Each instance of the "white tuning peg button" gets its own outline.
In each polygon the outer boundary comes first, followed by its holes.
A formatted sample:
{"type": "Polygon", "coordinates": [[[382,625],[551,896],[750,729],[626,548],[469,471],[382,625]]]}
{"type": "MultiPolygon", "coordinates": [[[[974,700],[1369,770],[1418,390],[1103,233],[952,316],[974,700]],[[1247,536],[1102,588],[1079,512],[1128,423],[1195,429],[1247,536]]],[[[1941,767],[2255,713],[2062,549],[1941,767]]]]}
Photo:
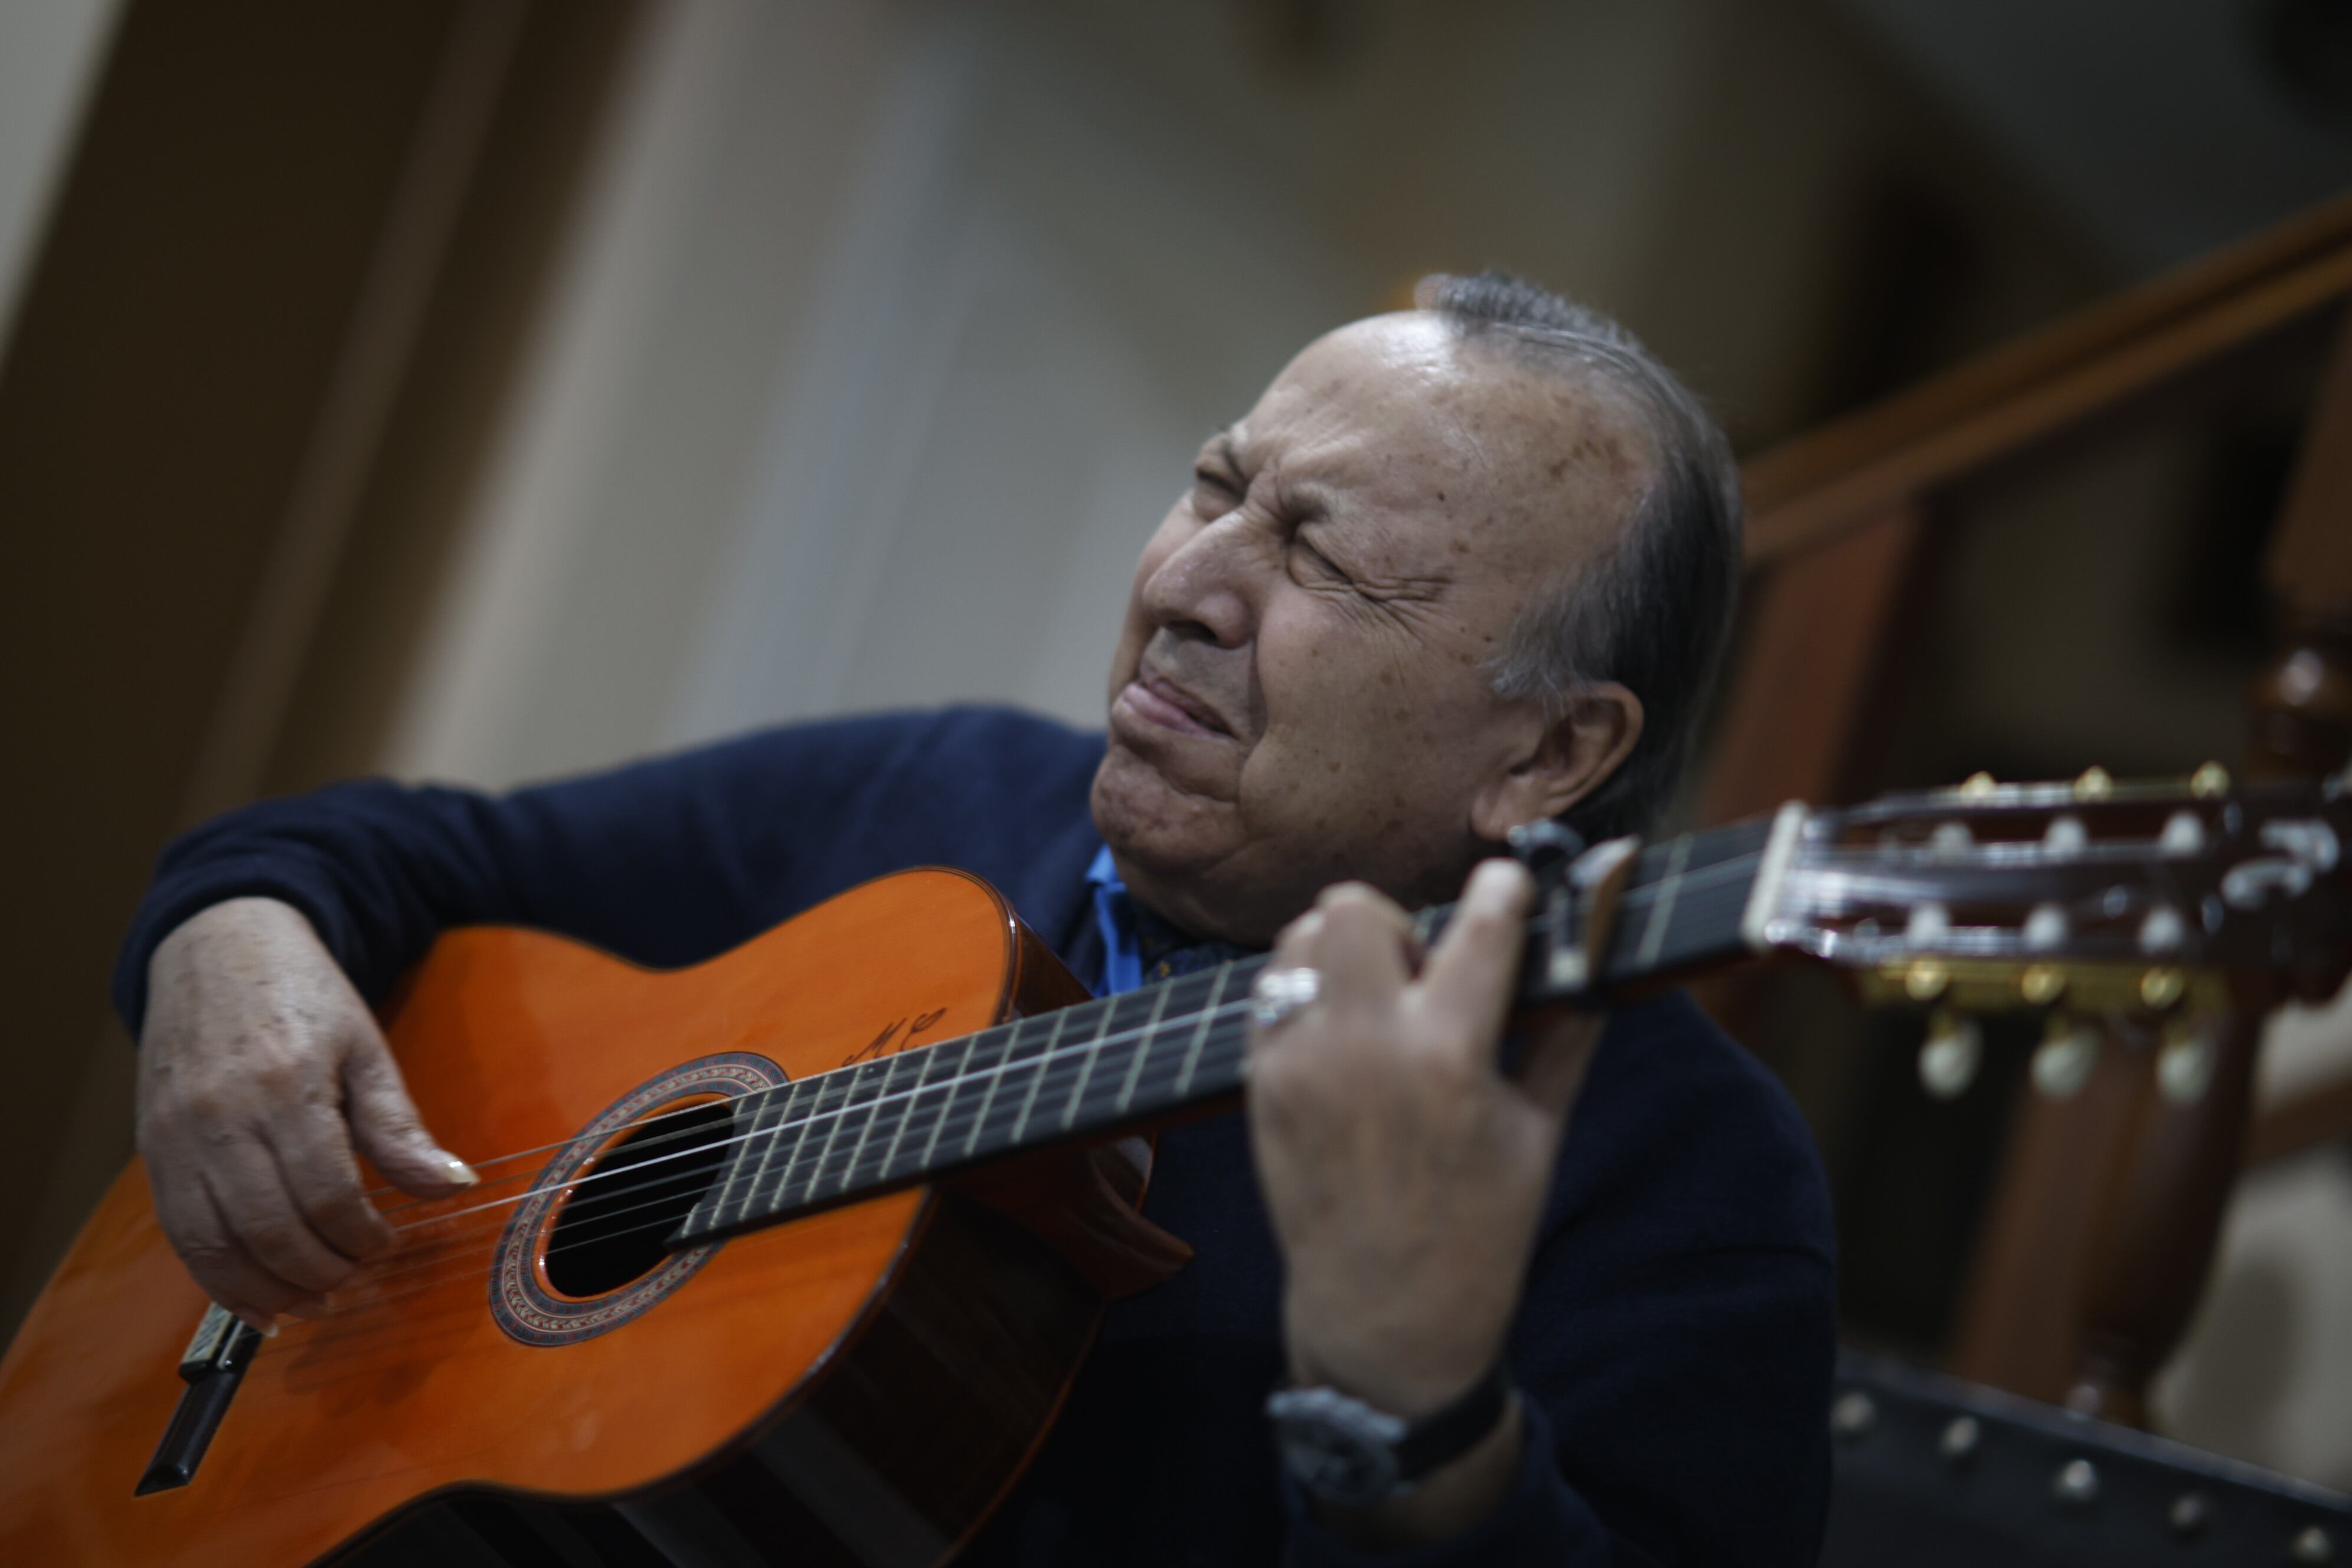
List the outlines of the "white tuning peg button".
{"type": "Polygon", "coordinates": [[[2045,952],[2063,947],[2070,936],[2071,923],[2063,909],[2053,903],[2043,903],[2033,908],[2024,923],[2021,934],[2022,944],[2030,951],[2045,952]]]}
{"type": "Polygon", "coordinates": [[[2214,1049],[2199,1028],[2178,1025],[2168,1031],[2165,1042],[2158,1053],[2157,1066],[2158,1085],[2165,1097],[2175,1104],[2189,1105],[2200,1100],[2210,1086],[2216,1065],[2214,1049]]]}
{"type": "Polygon", "coordinates": [[[1941,1012],[1937,1013],[1918,1057],[1918,1072],[1923,1088],[1934,1098],[1949,1100],[1966,1092],[1977,1076],[1982,1056],[1981,1032],[1975,1021],[1941,1012]]]}
{"type": "Polygon", "coordinates": [[[2168,819],[2158,841],[2158,851],[2168,856],[2192,857],[2201,853],[2206,847],[2207,836],[2202,820],[2194,811],[2181,810],[2172,814],[2168,819]]]}
{"type": "Polygon", "coordinates": [[[2088,845],[2088,832],[2080,818],[2073,816],[2060,816],[2053,819],[2045,831],[2043,842],[2044,852],[2053,857],[2070,857],[2081,854],[2088,845]]]}
{"type": "Polygon", "coordinates": [[[2086,1085],[2097,1063],[2098,1037],[2092,1028],[2062,1016],[2053,1016],[2032,1061],[2031,1075],[2036,1089],[2050,1100],[2070,1099],[2086,1085]]]}
{"type": "Polygon", "coordinates": [[[2141,923],[2137,941],[2142,951],[2154,956],[2178,952],[2185,943],[2188,936],[2187,921],[2179,910],[2170,905],[2158,905],[2149,910],[2141,923]]]}

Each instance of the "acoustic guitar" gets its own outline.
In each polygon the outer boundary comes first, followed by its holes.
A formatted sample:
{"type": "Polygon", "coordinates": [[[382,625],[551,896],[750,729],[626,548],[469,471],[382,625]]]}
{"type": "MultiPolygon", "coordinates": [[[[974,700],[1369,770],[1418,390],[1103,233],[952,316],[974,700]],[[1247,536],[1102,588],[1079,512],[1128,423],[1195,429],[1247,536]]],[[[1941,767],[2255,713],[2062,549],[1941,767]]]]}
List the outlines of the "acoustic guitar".
{"type": "MultiPolygon", "coordinates": [[[[709,963],[658,973],[537,931],[480,927],[444,934],[383,1011],[387,1033],[428,1126],[483,1174],[480,1186],[434,1203],[375,1194],[404,1243],[318,1321],[291,1321],[265,1340],[208,1306],[163,1239],[136,1161],[113,1184],[0,1362],[0,1563],[15,1564],[935,1564],[953,1554],[1021,1475],[1076,1374],[1106,1300],[1165,1277],[1187,1252],[1142,1219],[1135,1132],[1232,1100],[1243,1089],[1253,960],[1093,1001],[988,886],[953,870],[915,870],[850,890],[709,963]]],[[[1947,1009],[2035,1007],[2057,1018],[2120,1010],[2160,1020],[2165,1053],[2192,1052],[2231,974],[2289,975],[2305,993],[2331,990],[2352,950],[2352,907],[2340,861],[2352,808],[2332,787],[2235,787],[2211,768],[2179,784],[1969,784],[1835,812],[1803,809],[1653,844],[1614,865],[1539,833],[1522,845],[1544,888],[1528,931],[1519,1005],[1596,1005],[1728,962],[1783,953],[1843,966],[1874,1000],[1947,1009]]]]}

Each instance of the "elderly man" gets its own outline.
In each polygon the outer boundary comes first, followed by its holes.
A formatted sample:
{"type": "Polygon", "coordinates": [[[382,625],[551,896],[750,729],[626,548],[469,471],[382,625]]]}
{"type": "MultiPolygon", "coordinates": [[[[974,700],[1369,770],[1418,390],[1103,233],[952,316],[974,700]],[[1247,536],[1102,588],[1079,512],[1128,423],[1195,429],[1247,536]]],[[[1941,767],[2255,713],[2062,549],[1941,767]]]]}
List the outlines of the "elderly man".
{"type": "Polygon", "coordinates": [[[310,1311],[391,1237],[359,1190],[353,1148],[413,1193],[444,1194],[471,1176],[420,1124],[366,1005],[448,924],[510,921],[562,931],[651,964],[699,960],[868,877],[919,863],[953,863],[989,877],[1097,992],[1129,988],[1265,945],[1321,978],[1318,998],[1255,1035],[1248,1110],[1166,1133],[1147,1212],[1198,1248],[1190,1268],[1116,1307],[1055,1435],[970,1559],[1025,1563],[1809,1563],[1818,1544],[1828,1473],[1822,1415],[1834,1333],[1830,1221],[1806,1131],[1778,1088],[1676,994],[1552,1030],[1507,1074],[1498,1054],[1528,879],[1493,853],[1515,826],[1561,816],[1595,838],[1640,827],[1672,788],[1724,631],[1739,556],[1736,479],[1722,439],[1685,391],[1613,323],[1493,273],[1425,285],[1422,309],[1358,322],[1313,343],[1200,456],[1193,481],[1143,551],[1111,672],[1108,741],[1004,711],[969,710],[808,725],[499,799],[369,782],[250,808],[193,834],[169,850],[121,963],[119,1000],[142,1040],[139,1134],[164,1226],[205,1289],[252,1321],[310,1311]],[[1391,1444],[1401,1475],[1370,1493],[1314,1464],[1320,1422],[1332,1443],[1391,1444]],[[1419,951],[1402,910],[1461,894],[1462,910],[1433,952],[1419,951]]]}

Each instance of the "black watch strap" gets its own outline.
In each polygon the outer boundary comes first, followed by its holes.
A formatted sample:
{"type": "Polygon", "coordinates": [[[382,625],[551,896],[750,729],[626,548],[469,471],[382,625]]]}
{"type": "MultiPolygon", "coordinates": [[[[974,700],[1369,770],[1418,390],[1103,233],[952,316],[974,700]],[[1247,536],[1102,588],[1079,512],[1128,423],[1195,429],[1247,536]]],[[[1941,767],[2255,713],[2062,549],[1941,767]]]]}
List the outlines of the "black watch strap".
{"type": "Polygon", "coordinates": [[[1510,1386],[1503,1363],[1499,1359],[1485,1376],[1454,1402],[1409,1426],[1395,1447],[1399,1480],[1410,1484],[1461,1457],[1493,1432],[1507,1412],[1510,1386]]]}

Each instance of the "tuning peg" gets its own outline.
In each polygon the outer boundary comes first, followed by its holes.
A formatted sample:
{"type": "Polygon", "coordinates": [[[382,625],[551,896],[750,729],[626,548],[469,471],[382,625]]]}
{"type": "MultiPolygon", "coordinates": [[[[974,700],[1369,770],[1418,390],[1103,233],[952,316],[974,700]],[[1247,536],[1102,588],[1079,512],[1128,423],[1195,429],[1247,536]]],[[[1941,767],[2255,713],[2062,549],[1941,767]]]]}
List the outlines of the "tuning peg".
{"type": "Polygon", "coordinates": [[[2145,971],[2138,982],[2138,994],[2142,1005],[2151,1012],[2165,1012],[2180,1001],[2186,991],[2187,977],[2180,969],[2158,965],[2145,971]]]}
{"type": "Polygon", "coordinates": [[[2231,782],[2229,771],[2218,762],[2209,761],[2194,771],[2189,779],[2189,791],[2196,798],[2213,798],[2228,794],[2231,782]]]}
{"type": "Polygon", "coordinates": [[[2062,1014],[2053,1014],[2045,1027],[2045,1034],[2032,1060],[2031,1076],[2037,1090],[2052,1100],[2071,1098],[2086,1085],[2097,1062],[2098,1038],[2095,1030],[2081,1021],[2062,1014]]]}
{"type": "MultiPolygon", "coordinates": [[[[2200,854],[2206,847],[2207,836],[2203,821],[2196,812],[2183,809],[2173,813],[2168,816],[2158,840],[2158,852],[2168,856],[2192,857],[2200,854]]],[[[2192,791],[2197,786],[2192,780],[2192,791]]]]}
{"type": "Polygon", "coordinates": [[[2167,1099],[2179,1105],[2192,1104],[2200,1100],[2210,1085],[2216,1065],[2214,1051],[2203,1030],[2184,1018],[2168,1021],[2164,1031],[2164,1043],[2158,1055],[2157,1072],[2158,1087],[2167,1099]]]}
{"type": "Polygon", "coordinates": [[[2111,796],[2114,787],[2113,778],[2104,767],[2095,765],[2084,770],[2074,782],[2074,793],[2076,799],[2087,801],[2102,800],[2111,796]]]}
{"type": "Polygon", "coordinates": [[[2045,831],[2042,843],[2044,853],[2053,858],[2067,858],[2082,854],[2087,847],[2089,840],[2087,829],[2080,817],[2070,815],[2062,815],[2053,818],[2045,831]]]}
{"type": "MultiPolygon", "coordinates": [[[[2020,975],[2019,989],[2021,996],[2030,1005],[2045,1006],[2054,1003],[2064,991],[2068,981],[2067,971],[2060,964],[2040,963],[2028,966],[2020,975]]],[[[2028,935],[2031,940],[2032,921],[2028,921],[2028,935]]]]}
{"type": "Polygon", "coordinates": [[[1966,1091],[1976,1079],[1982,1055],[1981,1031],[1974,1021],[1940,1008],[1932,1017],[1929,1031],[1918,1057],[1918,1072],[1924,1089],[1937,1100],[1953,1100],[1966,1091]]]}
{"type": "Polygon", "coordinates": [[[1979,800],[1990,796],[1998,787],[1994,774],[1981,770],[1971,774],[1957,787],[1956,793],[1963,799],[1979,800]]]}

